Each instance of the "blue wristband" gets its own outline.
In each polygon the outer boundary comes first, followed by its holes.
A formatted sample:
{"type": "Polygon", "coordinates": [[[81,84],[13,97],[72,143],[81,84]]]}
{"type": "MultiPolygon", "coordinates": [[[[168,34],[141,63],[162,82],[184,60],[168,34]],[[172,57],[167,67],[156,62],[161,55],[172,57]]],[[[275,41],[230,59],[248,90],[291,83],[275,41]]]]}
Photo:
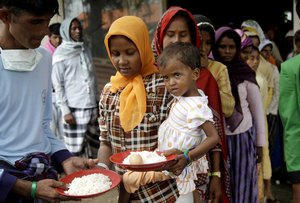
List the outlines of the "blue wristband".
{"type": "Polygon", "coordinates": [[[187,166],[190,162],[190,159],[188,155],[189,151],[190,150],[185,150],[184,153],[185,154],[183,154],[187,161],[187,166]]]}

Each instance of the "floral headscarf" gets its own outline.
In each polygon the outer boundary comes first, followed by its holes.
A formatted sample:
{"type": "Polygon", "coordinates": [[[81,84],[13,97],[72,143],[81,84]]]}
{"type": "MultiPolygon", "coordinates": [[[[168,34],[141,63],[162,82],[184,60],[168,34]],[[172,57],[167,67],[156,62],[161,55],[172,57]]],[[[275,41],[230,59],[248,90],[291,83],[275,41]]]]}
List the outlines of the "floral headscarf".
{"type": "Polygon", "coordinates": [[[111,77],[110,81],[112,85],[111,92],[117,92],[118,90],[122,90],[120,97],[120,117],[121,125],[125,132],[131,131],[134,128],[141,122],[144,117],[146,110],[146,92],[143,80],[143,77],[150,75],[154,73],[158,72],[158,70],[154,64],[154,59],[152,51],[147,27],[143,20],[135,16],[123,16],[112,23],[104,41],[108,55],[111,61],[112,61],[109,44],[110,37],[117,35],[126,37],[132,41],[137,48],[139,52],[142,65],[141,69],[140,74],[132,78],[128,78],[121,75],[118,71],[116,75],[111,77]]]}
{"type": "Polygon", "coordinates": [[[241,50],[243,50],[248,47],[251,46],[253,46],[253,42],[251,38],[245,34],[243,30],[239,29],[235,29],[235,30],[239,35],[241,38],[241,50]]]}
{"type": "Polygon", "coordinates": [[[245,21],[241,24],[241,27],[243,31],[247,31],[251,33],[257,33],[258,36],[261,43],[265,38],[266,38],[262,29],[258,22],[254,20],[250,19],[245,21]]]}

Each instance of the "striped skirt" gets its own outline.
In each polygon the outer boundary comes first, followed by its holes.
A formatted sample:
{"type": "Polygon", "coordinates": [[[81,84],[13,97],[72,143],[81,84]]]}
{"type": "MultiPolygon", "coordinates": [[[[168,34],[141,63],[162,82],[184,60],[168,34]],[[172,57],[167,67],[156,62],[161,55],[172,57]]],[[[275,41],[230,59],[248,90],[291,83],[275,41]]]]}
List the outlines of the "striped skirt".
{"type": "Polygon", "coordinates": [[[231,203],[239,203],[243,202],[252,203],[258,203],[258,190],[257,181],[258,177],[257,173],[256,152],[256,136],[254,126],[247,131],[243,133],[235,135],[228,135],[226,139],[227,140],[228,156],[228,161],[230,174],[231,190],[231,203]]]}

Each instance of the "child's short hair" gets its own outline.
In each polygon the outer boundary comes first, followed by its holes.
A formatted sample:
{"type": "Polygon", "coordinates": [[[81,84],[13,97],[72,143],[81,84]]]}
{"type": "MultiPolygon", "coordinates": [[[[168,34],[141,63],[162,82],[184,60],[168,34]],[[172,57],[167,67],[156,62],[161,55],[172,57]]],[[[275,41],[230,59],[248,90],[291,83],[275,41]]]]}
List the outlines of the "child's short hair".
{"type": "Polygon", "coordinates": [[[49,30],[50,34],[49,35],[55,34],[56,35],[60,35],[60,28],[61,24],[59,23],[53,23],[55,24],[51,24],[49,27],[49,30]]]}
{"type": "Polygon", "coordinates": [[[58,4],[58,0],[0,0],[0,8],[4,8],[4,7],[8,9],[15,14],[17,14],[23,11],[39,16],[47,14],[58,14],[58,10],[59,6],[58,4]]]}
{"type": "Polygon", "coordinates": [[[190,43],[186,42],[176,42],[171,44],[165,48],[164,49],[158,59],[158,64],[159,68],[164,68],[168,63],[171,60],[177,59],[178,60],[182,63],[192,68],[192,69],[199,68],[200,68],[200,53],[197,47],[190,43]]]}

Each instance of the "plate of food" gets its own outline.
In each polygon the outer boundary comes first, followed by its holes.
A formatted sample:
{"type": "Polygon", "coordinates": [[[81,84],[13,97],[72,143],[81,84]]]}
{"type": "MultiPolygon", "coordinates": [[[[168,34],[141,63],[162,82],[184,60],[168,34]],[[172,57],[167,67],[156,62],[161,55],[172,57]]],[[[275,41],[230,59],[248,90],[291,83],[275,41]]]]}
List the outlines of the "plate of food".
{"type": "Polygon", "coordinates": [[[156,151],[132,151],[128,150],[126,151],[114,154],[110,157],[110,161],[122,167],[122,168],[134,171],[148,171],[159,170],[163,168],[167,163],[172,161],[176,159],[176,155],[173,154],[168,156],[163,156],[162,152],[156,151]]]}
{"type": "Polygon", "coordinates": [[[57,191],[62,195],[70,197],[79,198],[88,198],[97,196],[109,191],[116,187],[121,181],[121,176],[115,172],[110,170],[95,168],[96,169],[81,170],[66,176],[58,180],[65,183],[68,185],[68,189],[56,188],[57,191]]]}

